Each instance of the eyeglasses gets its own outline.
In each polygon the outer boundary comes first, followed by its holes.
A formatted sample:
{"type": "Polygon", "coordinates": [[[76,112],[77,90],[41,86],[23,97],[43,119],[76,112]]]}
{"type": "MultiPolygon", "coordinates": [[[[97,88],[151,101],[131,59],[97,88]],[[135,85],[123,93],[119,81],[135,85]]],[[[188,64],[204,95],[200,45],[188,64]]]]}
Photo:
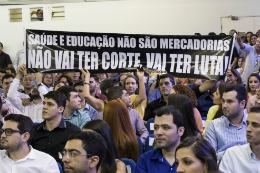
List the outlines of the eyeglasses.
{"type": "Polygon", "coordinates": [[[5,131],[6,136],[10,136],[13,134],[11,133],[17,132],[22,133],[26,133],[24,131],[20,131],[11,129],[0,129],[0,134],[2,135],[5,131]]]}
{"type": "Polygon", "coordinates": [[[61,159],[66,155],[69,160],[71,157],[71,159],[77,156],[92,156],[92,154],[78,154],[71,152],[61,151],[63,152],[58,152],[58,156],[60,160],[61,159]]]}

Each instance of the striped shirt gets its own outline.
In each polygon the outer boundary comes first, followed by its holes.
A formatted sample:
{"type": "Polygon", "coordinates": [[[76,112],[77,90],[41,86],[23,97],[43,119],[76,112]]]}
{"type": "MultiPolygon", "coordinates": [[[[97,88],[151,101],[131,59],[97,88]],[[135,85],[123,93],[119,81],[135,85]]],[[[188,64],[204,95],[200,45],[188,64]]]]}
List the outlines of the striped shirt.
{"type": "Polygon", "coordinates": [[[246,132],[246,126],[247,114],[244,114],[243,120],[241,125],[242,126],[238,127],[230,123],[229,119],[227,117],[223,116],[209,122],[207,127],[205,131],[205,135],[204,138],[211,143],[216,152],[218,160],[219,161],[221,160],[225,151],[229,148],[239,144],[243,145],[247,143],[246,132]]]}

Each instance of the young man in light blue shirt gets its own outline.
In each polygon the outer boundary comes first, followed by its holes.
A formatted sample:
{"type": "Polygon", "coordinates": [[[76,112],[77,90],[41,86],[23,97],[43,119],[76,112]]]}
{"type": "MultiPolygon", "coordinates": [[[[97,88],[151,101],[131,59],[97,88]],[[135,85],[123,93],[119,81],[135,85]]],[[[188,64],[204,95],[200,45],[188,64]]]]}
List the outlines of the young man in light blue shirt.
{"type": "Polygon", "coordinates": [[[242,146],[236,146],[228,149],[225,153],[220,164],[220,171],[224,173],[232,173],[243,172],[258,173],[260,170],[260,107],[252,107],[248,116],[247,120],[246,135],[248,144],[246,144],[242,146]]]}
{"type": "Polygon", "coordinates": [[[81,129],[87,122],[91,121],[91,119],[86,111],[82,110],[80,110],[81,108],[81,100],[75,88],[70,86],[62,86],[64,87],[60,87],[57,91],[63,93],[66,97],[66,105],[63,114],[63,119],[66,121],[68,121],[77,126],[81,129]]]}
{"type": "Polygon", "coordinates": [[[208,126],[206,128],[204,138],[211,143],[216,152],[219,162],[222,158],[224,153],[227,149],[236,145],[242,145],[247,142],[246,137],[246,123],[247,115],[243,113],[245,108],[247,97],[247,93],[245,87],[237,84],[238,85],[231,85],[226,87],[223,94],[222,99],[222,108],[224,116],[213,120],[209,122],[208,126]]]}

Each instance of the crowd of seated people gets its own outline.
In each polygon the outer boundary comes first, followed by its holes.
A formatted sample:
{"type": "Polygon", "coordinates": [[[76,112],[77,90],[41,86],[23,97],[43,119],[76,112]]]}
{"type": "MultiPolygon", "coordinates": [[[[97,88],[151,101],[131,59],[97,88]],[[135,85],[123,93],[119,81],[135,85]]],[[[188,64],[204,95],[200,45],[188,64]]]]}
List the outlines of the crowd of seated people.
{"type": "MultiPolygon", "coordinates": [[[[260,92],[259,88],[260,80],[259,70],[260,44],[260,33],[247,32],[245,37],[236,36],[234,53],[230,65],[223,76],[218,81],[212,80],[185,78],[178,78],[169,74],[149,74],[143,71],[136,70],[132,72],[116,73],[103,73],[93,74],[86,70],[82,69],[69,72],[49,73],[28,73],[25,63],[14,69],[10,60],[0,71],[0,172],[34,173],[38,172],[47,173],[124,173],[128,172],[141,173],[175,172],[198,173],[218,173],[259,172],[260,148],[260,92]],[[133,168],[129,167],[124,159],[131,160],[137,165],[133,168]]],[[[0,43],[1,48],[0,55],[8,59],[7,53],[3,53],[3,44],[0,43]]],[[[237,32],[232,29],[228,35],[232,35],[237,32]]],[[[214,32],[208,35],[216,35],[214,32]]],[[[199,37],[199,33],[194,34],[199,37]]]]}

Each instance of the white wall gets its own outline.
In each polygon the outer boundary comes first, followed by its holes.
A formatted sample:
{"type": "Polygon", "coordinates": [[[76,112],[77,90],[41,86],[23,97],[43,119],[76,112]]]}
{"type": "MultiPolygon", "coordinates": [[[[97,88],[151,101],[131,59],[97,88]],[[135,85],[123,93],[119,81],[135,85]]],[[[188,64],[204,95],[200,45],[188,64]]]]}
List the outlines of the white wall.
{"type": "Polygon", "coordinates": [[[13,60],[17,51],[22,49],[23,33],[23,27],[30,29],[57,30],[66,31],[101,32],[139,34],[177,35],[193,35],[196,31],[206,35],[210,32],[216,32],[217,34],[221,32],[220,21],[220,17],[232,15],[237,16],[253,16],[260,15],[260,0],[171,0],[123,0],[121,1],[109,1],[95,2],[77,3],[55,4],[46,4],[6,6],[0,6],[0,40],[4,45],[4,51],[10,55],[13,60]],[[65,21],[51,21],[51,13],[47,12],[53,6],[65,6],[65,21]],[[30,7],[43,7],[44,11],[44,22],[30,22],[30,7]],[[23,8],[23,22],[17,23],[9,23],[9,8],[23,8]]]}

